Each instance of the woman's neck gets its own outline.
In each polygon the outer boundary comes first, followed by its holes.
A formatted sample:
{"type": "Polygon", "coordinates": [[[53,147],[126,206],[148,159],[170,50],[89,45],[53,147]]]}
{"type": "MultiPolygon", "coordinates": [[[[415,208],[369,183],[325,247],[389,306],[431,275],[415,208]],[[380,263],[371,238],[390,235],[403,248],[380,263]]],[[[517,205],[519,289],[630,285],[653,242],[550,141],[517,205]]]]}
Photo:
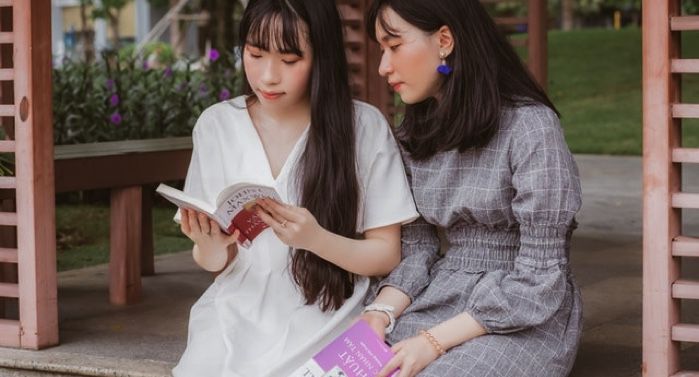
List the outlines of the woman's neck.
{"type": "Polygon", "coordinates": [[[259,101],[255,101],[250,108],[253,114],[253,118],[257,121],[258,126],[266,128],[282,128],[286,129],[291,128],[305,128],[310,122],[311,115],[310,106],[310,101],[306,100],[288,107],[270,106],[265,106],[259,101]]]}

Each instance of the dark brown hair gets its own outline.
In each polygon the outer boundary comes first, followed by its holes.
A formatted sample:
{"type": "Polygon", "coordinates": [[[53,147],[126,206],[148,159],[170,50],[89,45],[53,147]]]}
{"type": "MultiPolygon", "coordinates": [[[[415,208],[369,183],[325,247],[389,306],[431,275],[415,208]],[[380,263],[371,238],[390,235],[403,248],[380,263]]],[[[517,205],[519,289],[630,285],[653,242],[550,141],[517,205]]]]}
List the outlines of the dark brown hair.
{"type": "MultiPolygon", "coordinates": [[[[273,49],[301,56],[300,39],[305,38],[314,52],[310,84],[311,120],[306,147],[299,162],[298,186],[301,194],[301,205],[312,213],[323,228],[345,237],[356,238],[359,194],[355,153],[354,109],[349,83],[347,62],[343,42],[342,24],[334,0],[251,0],[243,15],[240,26],[240,46],[248,43],[268,51],[273,49]],[[273,27],[276,22],[281,22],[281,27],[273,27]]],[[[352,295],[354,288],[354,275],[306,250],[295,250],[292,258],[291,269],[294,280],[302,289],[307,304],[317,303],[323,311],[337,309],[352,295]]],[[[253,93],[248,83],[244,79],[244,93],[249,95],[253,93]]]]}
{"type": "Polygon", "coordinates": [[[417,160],[426,159],[438,152],[456,148],[460,151],[485,146],[497,132],[504,107],[532,104],[542,104],[550,108],[559,115],[553,104],[525,67],[516,52],[478,0],[375,0],[368,11],[367,20],[367,32],[376,41],[376,23],[391,36],[397,36],[396,32],[386,20],[384,11],[389,7],[410,24],[427,33],[433,33],[446,24],[454,37],[454,50],[446,59],[453,71],[440,85],[440,100],[429,98],[419,103],[406,106],[405,119],[395,133],[403,147],[417,160]]]}

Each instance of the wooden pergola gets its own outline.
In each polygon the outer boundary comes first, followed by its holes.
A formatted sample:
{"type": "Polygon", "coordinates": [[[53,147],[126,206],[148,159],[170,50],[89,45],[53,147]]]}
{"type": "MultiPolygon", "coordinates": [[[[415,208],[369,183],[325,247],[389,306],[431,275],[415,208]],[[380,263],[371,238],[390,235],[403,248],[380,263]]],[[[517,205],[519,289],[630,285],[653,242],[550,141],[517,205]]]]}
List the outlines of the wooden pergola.
{"type": "Polygon", "coordinates": [[[699,59],[683,59],[681,48],[681,35],[683,31],[699,30],[699,16],[681,16],[681,0],[643,0],[643,11],[643,218],[643,377],[682,377],[699,376],[699,371],[684,371],[680,363],[680,351],[682,342],[699,342],[699,324],[683,323],[680,313],[682,300],[699,299],[699,278],[680,277],[682,259],[699,257],[699,238],[682,234],[682,208],[699,209],[699,194],[691,193],[690,187],[683,187],[681,173],[683,164],[699,163],[699,149],[682,147],[682,119],[699,118],[699,104],[688,104],[682,102],[681,85],[683,75],[699,73],[699,59]]]}
{"type": "MultiPolygon", "coordinates": [[[[0,346],[38,349],[58,344],[55,214],[55,192],[95,188],[111,188],[110,299],[113,304],[127,304],[140,300],[140,275],[153,273],[152,258],[152,229],[148,196],[143,194],[143,186],[157,181],[184,178],[192,143],[180,140],[176,148],[163,151],[144,160],[133,149],[122,155],[110,155],[103,146],[89,148],[69,146],[54,149],[53,140],[51,88],[51,0],[0,0],[0,119],[6,138],[0,141],[0,153],[15,154],[15,176],[0,178],[0,276],[0,346]],[[165,160],[168,167],[146,175],[141,174],[149,166],[165,166],[165,160]],[[116,167],[121,176],[103,174],[104,166],[116,167]],[[137,174],[128,169],[137,165],[142,168],[137,174]]],[[[393,111],[393,96],[385,82],[376,74],[381,52],[365,36],[363,22],[369,0],[338,0],[346,28],[347,46],[355,96],[374,104],[390,116],[393,111]]],[[[528,38],[512,42],[528,48],[529,66],[535,78],[545,87],[547,69],[546,0],[527,0],[529,16],[497,19],[501,25],[528,25],[528,38]]]]}

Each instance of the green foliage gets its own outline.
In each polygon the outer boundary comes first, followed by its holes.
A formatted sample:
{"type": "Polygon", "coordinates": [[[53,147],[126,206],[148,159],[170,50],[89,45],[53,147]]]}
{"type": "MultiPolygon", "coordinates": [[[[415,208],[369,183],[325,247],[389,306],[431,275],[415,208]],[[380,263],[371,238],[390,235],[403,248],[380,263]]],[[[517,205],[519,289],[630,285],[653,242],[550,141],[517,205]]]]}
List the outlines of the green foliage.
{"type": "MultiPolygon", "coordinates": [[[[223,53],[215,59],[208,59],[209,64],[204,69],[195,71],[191,69],[191,62],[178,65],[168,65],[130,59],[128,54],[104,54],[102,62],[95,64],[68,61],[60,68],[54,70],[53,79],[54,125],[55,144],[66,144],[190,135],[196,119],[205,108],[215,103],[228,98],[239,92],[240,75],[236,69],[234,56],[230,53],[223,53]]],[[[164,54],[163,62],[172,61],[164,54]]]]}

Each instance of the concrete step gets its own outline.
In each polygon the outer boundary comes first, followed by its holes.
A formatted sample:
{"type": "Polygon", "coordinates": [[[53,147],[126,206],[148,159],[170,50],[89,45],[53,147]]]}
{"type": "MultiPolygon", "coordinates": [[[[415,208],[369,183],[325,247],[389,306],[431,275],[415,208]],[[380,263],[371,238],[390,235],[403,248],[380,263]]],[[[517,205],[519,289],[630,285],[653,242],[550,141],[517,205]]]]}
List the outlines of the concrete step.
{"type": "Polygon", "coordinates": [[[72,377],[77,376],[108,377],[170,377],[173,364],[161,361],[142,359],[135,360],[112,357],[97,356],[74,353],[55,352],[50,349],[41,351],[32,351],[12,349],[0,349],[0,377],[13,377],[17,376],[38,377],[72,377]]]}

